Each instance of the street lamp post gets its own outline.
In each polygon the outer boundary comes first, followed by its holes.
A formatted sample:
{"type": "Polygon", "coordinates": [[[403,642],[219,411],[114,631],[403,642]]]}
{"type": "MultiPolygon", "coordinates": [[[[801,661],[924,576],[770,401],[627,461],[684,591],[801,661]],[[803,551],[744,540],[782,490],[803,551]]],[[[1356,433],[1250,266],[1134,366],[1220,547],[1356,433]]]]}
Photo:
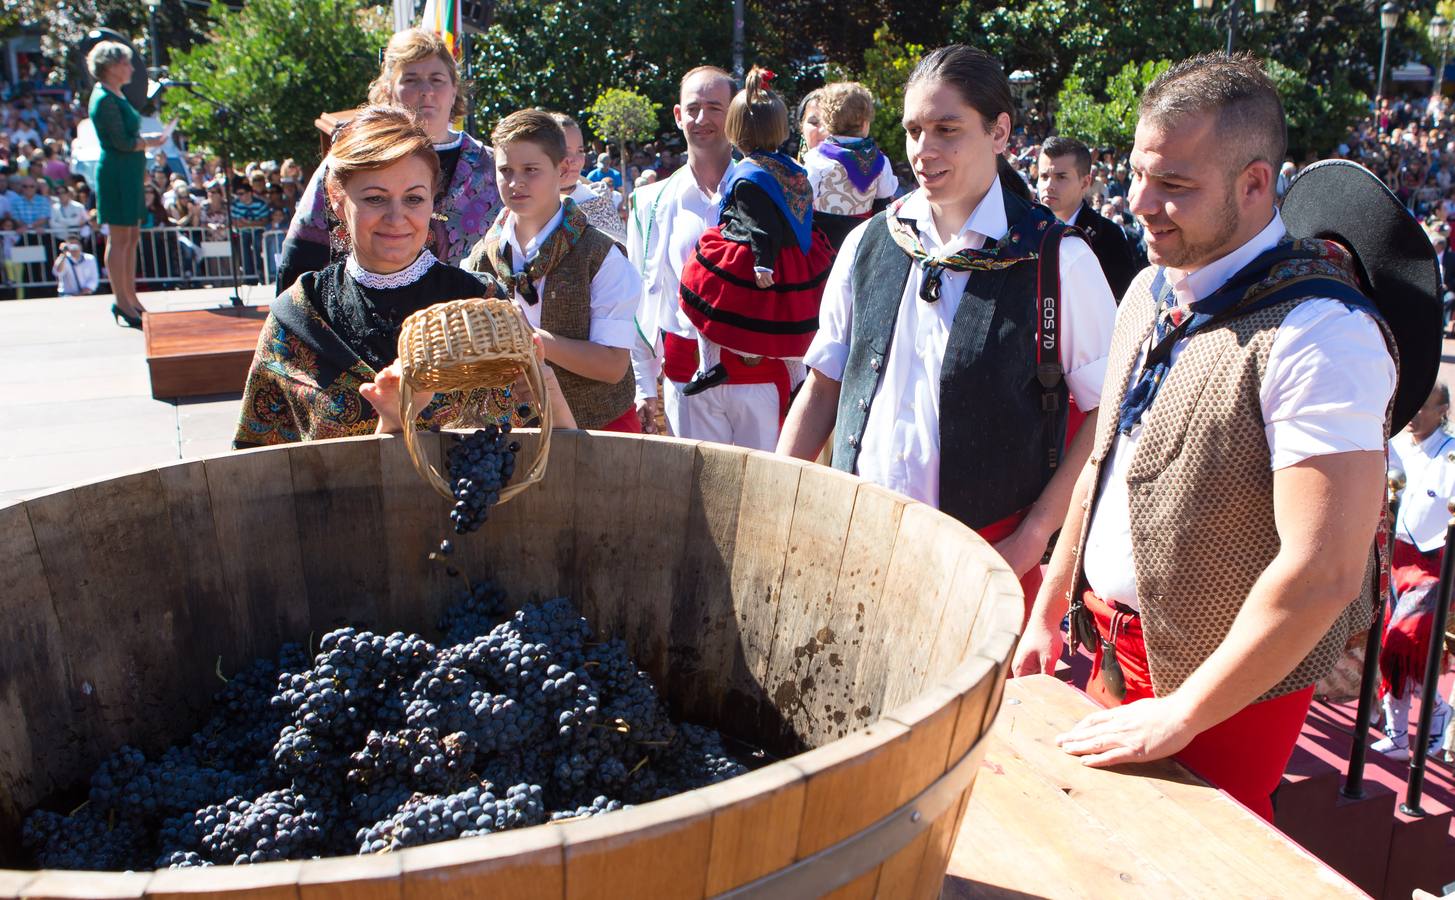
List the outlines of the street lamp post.
{"type": "MultiPolygon", "coordinates": [[[[1240,0],[1229,0],[1225,12],[1228,23],[1228,32],[1226,46],[1226,53],[1231,55],[1234,49],[1238,30],[1240,11],[1240,0]]],[[[1256,13],[1260,15],[1275,12],[1277,0],[1254,0],[1254,8],[1256,13]]],[[[1193,9],[1200,12],[1208,12],[1214,8],[1216,0],[1193,0],[1193,9]]]]}
{"type": "Polygon", "coordinates": [[[1438,45],[1440,49],[1440,60],[1439,67],[1436,71],[1434,86],[1434,95],[1438,97],[1442,93],[1443,81],[1443,74],[1446,66],[1450,26],[1448,21],[1443,16],[1437,15],[1430,21],[1429,32],[1432,42],[1438,45]]]}
{"type": "Polygon", "coordinates": [[[1400,7],[1392,2],[1385,2],[1381,8],[1380,13],[1380,18],[1382,34],[1382,47],[1376,98],[1376,102],[1382,99],[1386,69],[1389,40],[1391,32],[1397,25],[1401,11],[1400,7]]]}
{"type": "Polygon", "coordinates": [[[161,50],[157,34],[157,14],[162,0],[144,0],[148,10],[148,18],[151,65],[156,66],[164,65],[161,55],[161,50]]]}

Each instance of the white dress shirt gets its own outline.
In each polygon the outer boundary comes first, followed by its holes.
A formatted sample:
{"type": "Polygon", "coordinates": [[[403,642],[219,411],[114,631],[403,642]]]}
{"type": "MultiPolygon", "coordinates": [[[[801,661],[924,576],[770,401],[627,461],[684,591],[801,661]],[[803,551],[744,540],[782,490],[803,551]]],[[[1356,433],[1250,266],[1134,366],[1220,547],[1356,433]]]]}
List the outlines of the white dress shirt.
{"type": "Polygon", "coordinates": [[[99,285],[99,267],[95,256],[89,253],[84,253],[79,261],[74,260],[67,254],[61,253],[52,268],[57,278],[58,293],[62,296],[77,296],[87,292],[94,293],[99,285]]]}
{"type": "MultiPolygon", "coordinates": [[[[660,332],[672,333],[694,341],[698,333],[680,309],[679,291],[682,272],[703,233],[717,223],[722,186],[710,194],[699,186],[688,165],[683,165],[664,181],[638,188],[631,196],[631,212],[627,232],[628,257],[642,281],[642,294],[635,321],[642,340],[633,355],[638,399],[656,397],[662,350],[660,332]]],[[[731,167],[724,172],[724,182],[731,167]]]]}
{"type": "MultiPolygon", "coordinates": [[[[641,282],[636,272],[617,246],[612,245],[590,285],[590,323],[588,341],[599,345],[630,350],[636,344],[636,334],[633,320],[641,293],[641,282]]],[[[513,271],[518,274],[535,258],[546,241],[563,220],[564,208],[558,210],[542,231],[521,247],[515,233],[515,217],[513,213],[508,215],[502,227],[502,238],[510,248],[513,271]]],[[[541,303],[529,304],[517,291],[512,298],[533,328],[541,326],[541,303]]],[[[544,299],[547,276],[534,281],[538,296],[544,299]]]]}
{"type": "MultiPolygon", "coordinates": [[[[919,297],[924,270],[916,261],[906,281],[884,373],[871,406],[858,458],[857,473],[869,480],[938,507],[940,463],[939,389],[942,364],[954,317],[970,274],[944,270],[939,302],[928,303],[919,297]]],[[[1062,285],[1060,358],[1071,397],[1079,409],[1088,412],[1099,405],[1116,306],[1097,259],[1083,240],[1069,237],[1062,242],[1059,264],[1062,285]]],[[[820,328],[805,357],[805,363],[825,376],[841,382],[849,354],[853,304],[852,268],[866,226],[860,226],[848,235],[827,280],[820,313],[820,328]]],[[[927,198],[917,189],[899,209],[899,218],[914,219],[925,249],[934,255],[965,248],[977,249],[1009,232],[1003,194],[997,180],[949,243],[940,242],[927,198]]]]}
{"type": "Polygon", "coordinates": [[[1409,431],[1405,431],[1391,438],[1389,445],[1390,466],[1404,471],[1407,480],[1401,499],[1395,525],[1395,538],[1412,544],[1426,554],[1444,546],[1450,515],[1447,506],[1448,499],[1455,496],[1455,438],[1441,426],[1417,445],[1409,431]]]}
{"type": "MultiPolygon", "coordinates": [[[[1395,385],[1396,372],[1379,327],[1369,315],[1330,298],[1313,298],[1297,306],[1277,329],[1260,388],[1260,403],[1273,471],[1313,457],[1351,451],[1383,450],[1385,413],[1395,385]]],[[[1102,489],[1092,517],[1085,555],[1085,572],[1089,586],[1100,597],[1138,609],[1132,547],[1129,498],[1126,476],[1143,429],[1140,423],[1127,435],[1118,435],[1103,466],[1102,489]]],[[[1244,246],[1191,273],[1168,269],[1166,274],[1181,305],[1210,295],[1259,255],[1277,245],[1287,231],[1276,212],[1271,222],[1244,246]]],[[[1189,339],[1185,337],[1174,345],[1171,358],[1175,361],[1189,339]]],[[[1134,380],[1142,367],[1140,357],[1130,377],[1134,380]]],[[[1158,415],[1155,404],[1143,417],[1158,415]]],[[[1142,358],[1150,347],[1143,345],[1142,358]]]]}

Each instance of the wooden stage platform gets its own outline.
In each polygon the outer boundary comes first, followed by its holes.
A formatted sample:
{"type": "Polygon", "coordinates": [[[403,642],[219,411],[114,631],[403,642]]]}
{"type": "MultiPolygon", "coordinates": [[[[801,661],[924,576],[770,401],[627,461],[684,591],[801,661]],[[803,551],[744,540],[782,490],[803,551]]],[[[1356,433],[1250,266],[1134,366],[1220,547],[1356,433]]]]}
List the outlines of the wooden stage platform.
{"type": "Polygon", "coordinates": [[[942,896],[946,900],[966,898],[1096,898],[1321,897],[1365,897],[1364,892],[1263,820],[1172,760],[1105,770],[1089,768],[1054,746],[1054,738],[1098,707],[1082,693],[1051,676],[1034,676],[1007,681],[1004,701],[955,846],[942,896]]]}
{"type": "Polygon", "coordinates": [[[267,312],[268,306],[229,307],[144,313],[143,319],[146,359],[151,381],[152,396],[157,400],[241,392],[267,312]]]}

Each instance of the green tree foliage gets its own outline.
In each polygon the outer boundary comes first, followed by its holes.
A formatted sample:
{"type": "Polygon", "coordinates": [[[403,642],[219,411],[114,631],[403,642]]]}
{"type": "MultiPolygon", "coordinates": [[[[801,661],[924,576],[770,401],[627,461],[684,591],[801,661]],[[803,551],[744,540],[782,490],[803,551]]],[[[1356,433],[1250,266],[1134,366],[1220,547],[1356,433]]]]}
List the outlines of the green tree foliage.
{"type": "Polygon", "coordinates": [[[1117,2],[1082,2],[1078,0],[1032,0],[1008,5],[1001,0],[961,0],[950,15],[949,39],[981,47],[1001,59],[1007,71],[1026,70],[1035,73],[1046,96],[1054,96],[1069,77],[1078,76],[1083,87],[1098,95],[1129,61],[1179,59],[1202,50],[1222,48],[1207,19],[1194,11],[1189,0],[1121,0],[1117,2]]]}
{"type": "MultiPolygon", "coordinates": [[[[239,13],[215,4],[218,15],[209,41],[175,56],[172,68],[180,77],[196,82],[201,92],[229,106],[235,113],[225,132],[233,159],[295,158],[312,162],[318,158],[318,133],[313,123],[322,112],[353,108],[365,102],[368,85],[378,71],[378,51],[389,38],[361,8],[357,0],[250,0],[239,13]]],[[[185,132],[207,147],[221,148],[224,134],[209,105],[178,90],[167,97],[185,132]]]]}
{"type": "Polygon", "coordinates": [[[1366,111],[1366,96],[1350,84],[1348,73],[1332,72],[1323,83],[1316,82],[1274,60],[1268,60],[1267,68],[1278,89],[1285,108],[1288,126],[1288,154],[1296,160],[1328,155],[1345,136],[1351,123],[1366,111]]]}
{"type": "MultiPolygon", "coordinates": [[[[5,0],[4,9],[0,14],[0,30],[26,25],[39,26],[42,38],[42,49],[53,60],[62,64],[70,77],[80,83],[87,79],[83,58],[77,49],[88,31],[97,27],[108,27],[130,38],[134,49],[143,56],[147,65],[156,65],[158,55],[150,46],[148,9],[143,0],[5,0]]],[[[208,22],[207,3],[168,1],[161,5],[156,14],[158,42],[167,50],[163,56],[168,62],[175,51],[189,47],[203,38],[208,22]]]]}
{"type": "Polygon", "coordinates": [[[650,140],[654,134],[661,105],[636,92],[617,88],[608,88],[586,111],[589,126],[596,135],[616,145],[620,156],[620,170],[623,174],[623,184],[629,192],[630,186],[627,182],[627,143],[650,140]]]}
{"type": "Polygon", "coordinates": [[[1068,77],[1057,97],[1056,131],[1074,137],[1094,146],[1110,146],[1126,151],[1131,147],[1135,130],[1139,98],[1149,84],[1171,65],[1167,60],[1140,64],[1128,63],[1106,83],[1104,96],[1098,96],[1088,89],[1085,78],[1076,74],[1068,77]]]}
{"type": "Polygon", "coordinates": [[[864,52],[861,66],[850,67],[831,64],[828,69],[829,81],[851,80],[862,82],[875,98],[875,115],[869,133],[889,157],[901,161],[905,159],[904,133],[902,123],[904,90],[909,76],[925,52],[925,47],[915,43],[902,42],[892,33],[887,23],[874,30],[872,45],[864,52]]]}
{"type": "Polygon", "coordinates": [[[609,86],[628,85],[662,107],[657,128],[671,128],[669,112],[678,99],[677,86],[683,73],[703,63],[726,66],[730,63],[730,4],[704,0],[506,0],[496,7],[495,22],[486,34],[475,39],[474,69],[476,112],[481,131],[487,131],[501,116],[526,107],[543,107],[578,115],[609,86]]]}

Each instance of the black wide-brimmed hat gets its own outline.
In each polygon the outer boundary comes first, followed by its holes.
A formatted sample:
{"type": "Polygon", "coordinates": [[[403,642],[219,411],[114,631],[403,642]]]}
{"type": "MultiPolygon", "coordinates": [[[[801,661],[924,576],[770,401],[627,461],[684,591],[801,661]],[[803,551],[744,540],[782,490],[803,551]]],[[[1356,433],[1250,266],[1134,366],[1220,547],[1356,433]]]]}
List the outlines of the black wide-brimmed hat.
{"type": "Polygon", "coordinates": [[[1394,336],[1399,352],[1400,374],[1394,402],[1392,430],[1402,429],[1426,401],[1438,375],[1442,350],[1443,318],[1437,257],[1430,240],[1421,225],[1376,175],[1353,161],[1337,159],[1318,162],[1305,168],[1293,181],[1282,205],[1282,217],[1291,237],[1331,239],[1349,250],[1355,259],[1364,292],[1376,304],[1394,336]]]}

